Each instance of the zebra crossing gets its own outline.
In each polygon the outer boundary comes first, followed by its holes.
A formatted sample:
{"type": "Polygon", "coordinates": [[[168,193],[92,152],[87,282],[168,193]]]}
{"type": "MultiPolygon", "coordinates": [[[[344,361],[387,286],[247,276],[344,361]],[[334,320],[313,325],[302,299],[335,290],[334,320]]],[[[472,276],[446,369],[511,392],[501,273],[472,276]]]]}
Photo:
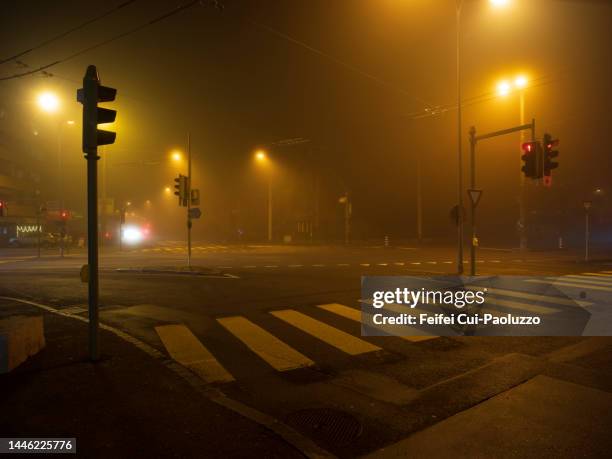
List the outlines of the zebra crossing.
{"type": "MultiPolygon", "coordinates": [[[[233,355],[247,353],[263,366],[280,373],[328,364],[316,359],[307,346],[288,342],[279,335],[278,327],[284,327],[283,337],[290,333],[305,335],[321,343],[324,348],[332,349],[351,359],[382,351],[393,340],[403,346],[415,346],[422,342],[439,338],[435,336],[387,336],[383,338],[364,337],[355,331],[354,324],[362,321],[362,312],[360,308],[338,303],[327,303],[292,309],[281,309],[262,312],[268,319],[276,322],[271,328],[265,320],[238,315],[214,318],[214,323],[230,337],[221,347],[218,340],[212,340],[211,345],[205,345],[185,324],[157,325],[155,330],[170,357],[190,369],[208,383],[228,383],[239,379],[227,369],[231,359],[221,351],[231,346],[233,355]]],[[[591,302],[548,293],[521,291],[497,287],[489,287],[485,306],[482,311],[497,315],[512,313],[535,313],[543,316],[559,313],[571,306],[588,308],[594,304],[591,302]]],[[[612,291],[612,270],[596,273],[585,273],[542,279],[524,279],[525,282],[536,283],[544,282],[551,285],[570,284],[581,289],[596,289],[605,288],[612,291]]],[[[397,313],[407,306],[393,305],[397,313]]],[[[484,288],[472,285],[473,290],[484,288]]],[[[201,336],[206,343],[206,336],[201,336]]]]}

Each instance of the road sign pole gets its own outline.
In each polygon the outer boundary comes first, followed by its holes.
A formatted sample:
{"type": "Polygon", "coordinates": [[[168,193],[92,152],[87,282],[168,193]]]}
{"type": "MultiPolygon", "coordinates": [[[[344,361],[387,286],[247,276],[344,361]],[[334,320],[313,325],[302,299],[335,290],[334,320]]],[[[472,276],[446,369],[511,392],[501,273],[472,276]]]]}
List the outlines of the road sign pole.
{"type": "Polygon", "coordinates": [[[188,164],[188,173],[186,190],[187,202],[187,256],[188,268],[191,269],[191,232],[192,222],[190,208],[191,210],[191,181],[192,177],[191,162],[191,150],[190,133],[188,133],[187,140],[188,164]]]}
{"type": "MultiPolygon", "coordinates": [[[[476,206],[477,202],[471,197],[471,233],[470,256],[470,276],[476,276],[476,240],[476,206]]],[[[472,126],[469,131],[470,145],[470,186],[471,190],[475,190],[476,174],[475,154],[476,144],[476,130],[474,126],[472,126]]]]}

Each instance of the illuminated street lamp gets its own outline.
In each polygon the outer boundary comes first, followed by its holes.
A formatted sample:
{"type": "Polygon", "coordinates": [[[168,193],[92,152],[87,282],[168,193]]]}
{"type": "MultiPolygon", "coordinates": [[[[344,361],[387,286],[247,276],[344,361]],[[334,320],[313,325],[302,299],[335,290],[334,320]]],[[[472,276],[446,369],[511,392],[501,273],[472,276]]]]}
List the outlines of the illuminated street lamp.
{"type": "Polygon", "coordinates": [[[171,193],[171,188],[168,186],[167,185],[164,189],[164,193],[169,194],[171,193]]]}
{"type": "Polygon", "coordinates": [[[493,6],[498,7],[502,7],[507,6],[510,2],[510,0],[490,0],[490,2],[493,6]]]}
{"type": "Polygon", "coordinates": [[[267,155],[265,151],[263,150],[257,150],[255,153],[255,158],[258,162],[262,162],[266,160],[267,159],[267,155]]]}
{"type": "Polygon", "coordinates": [[[47,91],[40,94],[37,99],[39,107],[44,111],[50,113],[54,113],[58,111],[60,104],[59,99],[56,94],[51,92],[47,91]]]}
{"type": "Polygon", "coordinates": [[[501,81],[497,86],[497,94],[502,97],[506,96],[510,93],[512,88],[509,82],[507,81],[501,81]]]}
{"type": "MultiPolygon", "coordinates": [[[[271,242],[272,240],[272,184],[271,173],[268,169],[268,187],[267,210],[267,233],[268,241],[271,242]]],[[[257,163],[264,165],[268,165],[268,153],[264,150],[260,149],[255,152],[254,157],[257,163]]]]}
{"type": "Polygon", "coordinates": [[[181,152],[177,151],[175,151],[171,153],[171,159],[176,162],[178,162],[182,160],[182,156],[181,152]]]}

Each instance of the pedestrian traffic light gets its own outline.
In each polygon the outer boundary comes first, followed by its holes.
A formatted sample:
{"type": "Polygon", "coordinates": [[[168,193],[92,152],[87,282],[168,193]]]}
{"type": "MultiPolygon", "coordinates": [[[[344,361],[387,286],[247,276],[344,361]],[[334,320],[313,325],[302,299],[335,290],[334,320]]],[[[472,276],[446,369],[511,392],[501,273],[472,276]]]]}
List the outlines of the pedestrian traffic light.
{"type": "Polygon", "coordinates": [[[111,123],[115,121],[117,111],[109,109],[98,107],[98,102],[106,102],[115,100],[116,94],[116,89],[100,85],[100,80],[95,66],[90,65],[87,69],[83,82],[83,88],[77,89],[77,101],[83,104],[83,151],[88,154],[90,153],[95,154],[99,145],[111,144],[115,142],[116,134],[115,132],[98,129],[98,124],[111,123]]]}
{"type": "Polygon", "coordinates": [[[544,134],[543,140],[544,156],[544,171],[543,175],[546,177],[551,177],[551,171],[559,166],[558,162],[553,161],[553,158],[555,158],[559,155],[559,151],[554,149],[559,143],[559,139],[552,139],[552,136],[549,134],[544,134]]]}
{"type": "Polygon", "coordinates": [[[174,186],[175,190],[174,195],[178,196],[179,202],[179,206],[187,206],[188,191],[187,177],[181,174],[179,174],[177,178],[174,179],[175,184],[174,186]]]}
{"type": "Polygon", "coordinates": [[[538,143],[534,141],[523,143],[521,147],[523,152],[521,158],[524,163],[521,170],[527,178],[538,178],[538,143]]]}

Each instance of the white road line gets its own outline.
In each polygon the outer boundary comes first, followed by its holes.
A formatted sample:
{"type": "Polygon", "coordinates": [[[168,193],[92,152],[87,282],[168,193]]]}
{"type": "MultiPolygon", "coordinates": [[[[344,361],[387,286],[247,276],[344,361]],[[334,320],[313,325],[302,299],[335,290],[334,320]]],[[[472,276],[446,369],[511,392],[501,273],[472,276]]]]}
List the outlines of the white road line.
{"type": "Polygon", "coordinates": [[[379,263],[376,265],[381,266],[388,266],[388,264],[386,263],[379,263]]]}
{"type": "Polygon", "coordinates": [[[339,266],[346,267],[351,265],[347,263],[346,263],[340,263],[336,265],[339,266]]]}
{"type": "Polygon", "coordinates": [[[367,267],[371,266],[370,265],[369,263],[361,263],[360,266],[367,267]]]}
{"type": "Polygon", "coordinates": [[[355,355],[380,350],[381,348],[370,343],[299,312],[294,310],[282,310],[280,311],[270,311],[271,314],[308,334],[309,334],[342,351],[351,355],[355,355]]]}
{"type": "Polygon", "coordinates": [[[556,286],[564,286],[569,287],[580,288],[588,290],[612,291],[612,287],[606,287],[593,285],[589,285],[582,283],[575,283],[556,281],[542,280],[532,279],[528,279],[524,281],[526,282],[537,283],[541,283],[556,286]]]}
{"type": "Polygon", "coordinates": [[[197,374],[205,381],[209,383],[218,382],[226,382],[234,380],[233,376],[227,371],[193,334],[185,325],[167,325],[154,327],[170,356],[179,363],[189,368],[197,374]]]}
{"type": "Polygon", "coordinates": [[[322,264],[313,264],[310,266],[315,267],[323,267],[326,265],[322,264]]]}
{"type": "Polygon", "coordinates": [[[420,262],[411,262],[412,265],[419,265],[422,263],[420,262]]]}
{"type": "Polygon", "coordinates": [[[293,268],[303,267],[303,265],[299,264],[290,264],[292,265],[288,265],[288,267],[293,268]]]}
{"type": "Polygon", "coordinates": [[[403,266],[406,264],[403,262],[395,262],[394,265],[399,266],[403,266]]]}
{"type": "MultiPolygon", "coordinates": [[[[573,305],[588,306],[592,304],[590,302],[574,300],[567,298],[548,295],[536,294],[518,291],[489,287],[487,287],[487,292],[494,295],[512,297],[548,303],[563,305],[573,305]]],[[[468,286],[467,289],[472,290],[484,290],[484,287],[476,286],[468,286]]]]}
{"type": "Polygon", "coordinates": [[[278,265],[265,265],[264,268],[278,268],[278,265]]]}
{"type": "Polygon", "coordinates": [[[274,336],[262,328],[245,318],[240,316],[218,318],[217,321],[256,354],[278,371],[287,371],[314,365],[313,361],[274,336]]]}

